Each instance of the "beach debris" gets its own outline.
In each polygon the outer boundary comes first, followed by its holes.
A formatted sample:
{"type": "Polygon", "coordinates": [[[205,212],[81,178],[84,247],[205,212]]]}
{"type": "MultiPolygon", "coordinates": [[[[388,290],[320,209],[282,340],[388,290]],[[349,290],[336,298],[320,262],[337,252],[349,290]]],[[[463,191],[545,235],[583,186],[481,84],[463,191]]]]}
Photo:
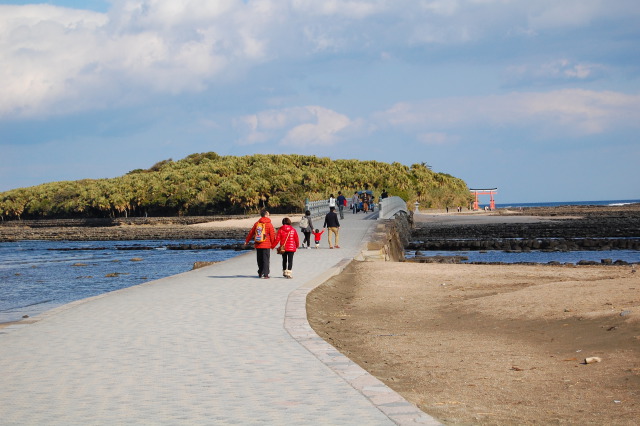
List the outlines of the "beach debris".
{"type": "Polygon", "coordinates": [[[23,315],[22,318],[24,319],[29,318],[29,315],[23,315]]]}
{"type": "Polygon", "coordinates": [[[516,371],[523,371],[525,370],[516,366],[512,366],[511,369],[511,370],[516,371]]]}
{"type": "Polygon", "coordinates": [[[633,312],[629,310],[626,310],[622,312],[621,311],[620,316],[627,316],[631,314],[633,312]]]}
{"type": "Polygon", "coordinates": [[[113,278],[114,277],[118,277],[122,275],[131,275],[128,273],[122,273],[116,272],[114,273],[110,273],[105,275],[105,277],[113,278]]]}
{"type": "Polygon", "coordinates": [[[585,358],[583,363],[585,364],[589,364],[598,363],[602,361],[601,358],[597,357],[588,357],[586,358],[585,358]]]}
{"type": "Polygon", "coordinates": [[[209,262],[205,261],[197,261],[199,262],[194,262],[193,266],[193,270],[208,266],[212,265],[219,262],[213,261],[209,262]]]}
{"type": "Polygon", "coordinates": [[[135,262],[139,262],[144,260],[144,259],[139,257],[135,257],[131,259],[130,260],[130,261],[135,262]]]}

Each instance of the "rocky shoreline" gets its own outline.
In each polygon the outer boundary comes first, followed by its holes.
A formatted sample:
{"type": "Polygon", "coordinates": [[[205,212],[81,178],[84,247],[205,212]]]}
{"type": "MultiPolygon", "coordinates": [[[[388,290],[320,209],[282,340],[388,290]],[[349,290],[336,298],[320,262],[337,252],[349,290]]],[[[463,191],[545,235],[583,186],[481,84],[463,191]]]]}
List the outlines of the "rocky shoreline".
{"type": "Polygon", "coordinates": [[[192,226],[203,223],[247,218],[249,216],[200,216],[195,217],[130,218],[106,219],[71,219],[29,220],[5,222],[0,223],[0,242],[13,242],[23,240],[57,240],[80,241],[117,241],[150,240],[216,239],[245,239],[247,230],[234,227],[225,228],[221,227],[212,228],[192,226]]]}
{"type": "Polygon", "coordinates": [[[640,203],[626,206],[566,206],[550,208],[528,208],[516,211],[506,210],[499,210],[495,212],[495,216],[531,216],[548,218],[549,220],[536,222],[475,224],[467,225],[440,223],[416,223],[411,239],[429,241],[440,239],[462,239],[482,241],[494,241],[504,239],[626,239],[632,238],[640,239],[640,203]]]}
{"type": "MultiPolygon", "coordinates": [[[[516,210],[498,210],[493,215],[502,217],[511,216],[523,216],[544,218],[547,220],[515,222],[502,222],[496,218],[495,222],[478,224],[466,224],[442,222],[417,222],[411,236],[411,242],[406,246],[406,250],[415,251],[417,257],[412,261],[431,262],[459,262],[461,257],[429,259],[421,256],[423,251],[441,250],[446,251],[483,251],[496,250],[508,252],[526,252],[537,250],[550,252],[559,251],[577,251],[640,250],[640,204],[620,206],[572,206],[527,208],[516,210]]],[[[584,264],[594,264],[592,261],[584,264]]]]}

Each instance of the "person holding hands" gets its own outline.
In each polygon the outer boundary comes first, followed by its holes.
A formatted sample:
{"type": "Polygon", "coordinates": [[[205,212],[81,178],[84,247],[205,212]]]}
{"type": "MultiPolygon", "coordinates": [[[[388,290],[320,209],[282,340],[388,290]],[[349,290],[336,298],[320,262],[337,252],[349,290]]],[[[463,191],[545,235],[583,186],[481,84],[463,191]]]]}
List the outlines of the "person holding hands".
{"type": "Polygon", "coordinates": [[[299,245],[299,237],[297,231],[290,225],[292,224],[291,219],[287,217],[282,220],[282,226],[278,231],[276,239],[280,247],[278,247],[278,253],[282,255],[283,277],[290,279],[293,278],[292,273],[293,257],[299,245]]]}

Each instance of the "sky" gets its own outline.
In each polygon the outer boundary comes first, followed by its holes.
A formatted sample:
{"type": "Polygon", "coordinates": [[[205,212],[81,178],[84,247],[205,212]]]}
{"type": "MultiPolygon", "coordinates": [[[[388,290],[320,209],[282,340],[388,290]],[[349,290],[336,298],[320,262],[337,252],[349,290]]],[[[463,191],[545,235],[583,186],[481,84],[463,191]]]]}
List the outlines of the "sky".
{"type": "Polygon", "coordinates": [[[640,199],[640,3],[636,0],[101,0],[0,1],[0,191],[55,181],[113,177],[169,159],[177,160],[194,153],[214,151],[221,155],[288,154],[419,164],[463,179],[470,188],[498,188],[496,203],[640,199]]]}

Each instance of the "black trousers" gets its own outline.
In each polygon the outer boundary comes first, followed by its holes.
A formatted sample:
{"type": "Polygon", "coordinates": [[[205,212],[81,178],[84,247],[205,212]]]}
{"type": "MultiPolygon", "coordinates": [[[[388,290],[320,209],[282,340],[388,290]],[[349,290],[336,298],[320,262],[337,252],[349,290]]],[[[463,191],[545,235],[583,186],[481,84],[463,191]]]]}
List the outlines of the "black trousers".
{"type": "Polygon", "coordinates": [[[257,261],[258,267],[258,274],[260,277],[264,276],[268,276],[270,273],[270,253],[271,249],[263,248],[256,248],[257,261]]]}
{"type": "Polygon", "coordinates": [[[311,231],[302,231],[304,235],[304,245],[305,243],[308,248],[310,245],[310,239],[311,231]]]}
{"type": "Polygon", "coordinates": [[[282,256],[282,266],[283,270],[292,270],[294,252],[285,252],[282,256]]]}

